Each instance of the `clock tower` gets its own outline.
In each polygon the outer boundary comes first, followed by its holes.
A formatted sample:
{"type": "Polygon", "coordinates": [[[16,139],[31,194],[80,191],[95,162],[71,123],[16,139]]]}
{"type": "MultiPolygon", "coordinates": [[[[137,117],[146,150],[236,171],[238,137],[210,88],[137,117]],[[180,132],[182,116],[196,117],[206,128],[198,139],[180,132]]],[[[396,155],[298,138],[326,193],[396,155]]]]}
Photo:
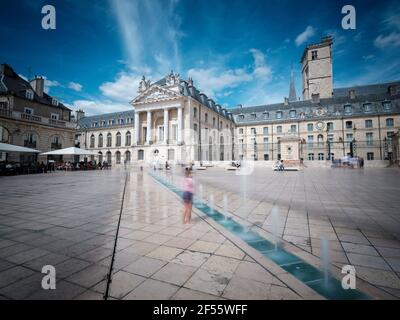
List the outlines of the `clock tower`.
{"type": "Polygon", "coordinates": [[[333,88],[332,55],[332,50],[333,38],[329,36],[322,38],[320,43],[308,45],[305,49],[301,60],[302,66],[303,97],[303,100],[309,100],[315,97],[324,98],[328,98],[332,97],[333,88]]]}

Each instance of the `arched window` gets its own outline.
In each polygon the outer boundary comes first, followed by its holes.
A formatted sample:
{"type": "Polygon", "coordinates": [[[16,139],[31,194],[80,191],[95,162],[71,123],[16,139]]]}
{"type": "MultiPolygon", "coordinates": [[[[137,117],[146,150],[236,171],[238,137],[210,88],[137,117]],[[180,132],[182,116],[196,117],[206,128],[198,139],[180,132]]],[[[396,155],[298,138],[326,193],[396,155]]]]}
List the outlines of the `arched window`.
{"type": "Polygon", "coordinates": [[[140,149],[139,151],[138,149],[138,160],[144,160],[144,150],[140,149]]]}
{"type": "Polygon", "coordinates": [[[129,130],[126,134],[125,146],[131,146],[131,134],[129,130]]]}
{"type": "Polygon", "coordinates": [[[95,146],[95,137],[93,133],[90,138],[90,148],[94,148],[95,146]]]}
{"type": "Polygon", "coordinates": [[[116,157],[116,164],[120,164],[121,162],[121,155],[120,151],[117,151],[115,155],[116,157]]]}
{"type": "Polygon", "coordinates": [[[103,156],[102,152],[98,152],[98,162],[101,164],[103,161],[103,156]]]}
{"type": "Polygon", "coordinates": [[[110,151],[109,150],[106,154],[106,160],[109,165],[111,164],[112,160],[112,155],[110,151]]]}
{"type": "Polygon", "coordinates": [[[220,161],[224,161],[224,138],[222,135],[220,138],[220,161]]]}
{"type": "Polygon", "coordinates": [[[314,161],[314,153],[309,153],[308,156],[308,160],[312,161],[313,159],[314,161]]]}
{"type": "Polygon", "coordinates": [[[24,134],[24,147],[33,148],[37,148],[38,146],[38,135],[35,133],[31,132],[24,134]]]}
{"type": "Polygon", "coordinates": [[[121,146],[121,134],[119,131],[116,135],[116,145],[117,147],[121,146]]]}
{"type": "Polygon", "coordinates": [[[130,151],[126,151],[125,154],[125,160],[126,164],[130,164],[131,160],[131,153],[130,151]]]}
{"type": "Polygon", "coordinates": [[[98,147],[101,148],[103,147],[103,135],[101,134],[99,134],[98,139],[98,147]]]}
{"type": "Polygon", "coordinates": [[[317,142],[318,144],[322,144],[323,142],[323,135],[321,134],[319,134],[317,138],[317,142]]]}
{"type": "Polygon", "coordinates": [[[56,135],[54,135],[51,140],[51,149],[53,150],[57,150],[62,149],[62,145],[60,136],[56,135]]]}
{"type": "Polygon", "coordinates": [[[111,147],[112,145],[112,135],[113,134],[109,133],[107,135],[107,147],[111,147]]]}
{"type": "Polygon", "coordinates": [[[393,118],[390,118],[386,119],[386,126],[389,127],[393,127],[394,125],[394,120],[393,118]]]}
{"type": "Polygon", "coordinates": [[[3,143],[10,143],[10,135],[8,129],[0,125],[0,142],[3,143]]]}

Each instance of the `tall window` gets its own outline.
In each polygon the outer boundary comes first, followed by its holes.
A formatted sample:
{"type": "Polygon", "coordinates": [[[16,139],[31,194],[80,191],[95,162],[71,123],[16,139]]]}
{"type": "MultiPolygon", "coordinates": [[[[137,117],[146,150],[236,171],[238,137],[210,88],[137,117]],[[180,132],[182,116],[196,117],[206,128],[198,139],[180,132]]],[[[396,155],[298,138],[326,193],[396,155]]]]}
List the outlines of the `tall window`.
{"type": "Polygon", "coordinates": [[[314,127],[312,123],[308,123],[310,124],[307,124],[307,129],[310,133],[311,132],[315,129],[312,128],[314,127]]]}
{"type": "Polygon", "coordinates": [[[239,128],[239,134],[243,134],[243,128],[239,128]]]}
{"type": "Polygon", "coordinates": [[[367,120],[365,120],[365,128],[372,128],[373,126],[373,121],[369,119],[367,120]]]}
{"type": "Polygon", "coordinates": [[[90,148],[94,148],[95,144],[95,137],[93,133],[90,138],[90,148]]]}
{"type": "Polygon", "coordinates": [[[297,126],[295,125],[291,125],[291,130],[290,128],[291,133],[296,133],[297,131],[297,126]]]}
{"type": "Polygon", "coordinates": [[[346,129],[352,129],[353,128],[353,124],[352,121],[346,121],[346,129]]]}
{"type": "Polygon", "coordinates": [[[319,153],[318,156],[318,160],[322,161],[323,159],[324,161],[324,153],[319,153]]]}
{"type": "Polygon", "coordinates": [[[277,133],[282,133],[282,126],[277,126],[277,133]]]}
{"type": "Polygon", "coordinates": [[[312,135],[308,135],[307,140],[307,144],[309,148],[312,148],[313,146],[314,140],[314,136],[312,135]]]}
{"type": "Polygon", "coordinates": [[[256,129],[255,128],[251,128],[251,133],[252,135],[256,135],[256,129]]]}
{"type": "Polygon", "coordinates": [[[308,160],[313,161],[314,159],[314,153],[309,153],[308,156],[308,160]]]}
{"type": "Polygon", "coordinates": [[[119,131],[116,135],[116,145],[117,147],[121,146],[121,134],[119,131]]]}
{"type": "Polygon", "coordinates": [[[110,151],[109,150],[106,154],[106,162],[110,165],[112,162],[112,156],[110,151]]]}
{"type": "Polygon", "coordinates": [[[37,148],[38,144],[38,138],[37,134],[33,133],[27,133],[24,138],[24,147],[33,148],[37,148]]]}
{"type": "Polygon", "coordinates": [[[125,160],[128,165],[131,161],[131,153],[130,151],[126,151],[125,154],[125,160]]]}
{"type": "Polygon", "coordinates": [[[389,127],[393,127],[394,125],[394,120],[393,118],[390,118],[386,119],[386,126],[389,127]]]}
{"type": "Polygon", "coordinates": [[[367,155],[367,160],[374,160],[374,153],[372,152],[368,152],[367,155]]]}
{"type": "Polygon", "coordinates": [[[264,145],[263,147],[265,152],[268,152],[269,148],[269,139],[266,137],[264,137],[263,140],[264,145]]]}
{"type": "Polygon", "coordinates": [[[98,146],[99,148],[103,147],[103,135],[101,134],[99,134],[98,141],[98,146]]]}
{"type": "Polygon", "coordinates": [[[138,160],[144,160],[144,150],[138,150],[138,160]]]}
{"type": "Polygon", "coordinates": [[[320,146],[323,142],[323,135],[321,134],[319,134],[317,138],[317,142],[320,146]]]}
{"type": "Polygon", "coordinates": [[[369,145],[373,145],[373,133],[369,132],[367,133],[366,134],[366,144],[369,145]]]}
{"type": "Polygon", "coordinates": [[[194,118],[197,118],[197,108],[194,108],[193,111],[194,118]]]}
{"type": "Polygon", "coordinates": [[[268,127],[264,127],[263,130],[263,135],[268,135],[269,129],[268,131],[268,127]]]}
{"type": "Polygon", "coordinates": [[[353,134],[351,133],[347,133],[346,136],[346,141],[349,143],[353,141],[353,134]]]}
{"type": "Polygon", "coordinates": [[[208,123],[208,115],[209,114],[205,113],[205,122],[208,123]]]}
{"type": "Polygon", "coordinates": [[[328,122],[327,125],[327,131],[333,131],[334,129],[334,127],[333,122],[328,122]]]}
{"type": "Polygon", "coordinates": [[[117,151],[115,155],[116,155],[116,163],[119,164],[121,163],[121,155],[120,151],[117,151]]]}
{"type": "Polygon", "coordinates": [[[131,146],[131,134],[129,130],[126,134],[125,145],[126,146],[131,146]]]}
{"type": "Polygon", "coordinates": [[[112,135],[113,134],[109,133],[107,135],[107,147],[111,147],[112,145],[112,135]]]}
{"type": "Polygon", "coordinates": [[[213,127],[217,126],[216,125],[216,119],[217,118],[213,117],[213,127]]]}

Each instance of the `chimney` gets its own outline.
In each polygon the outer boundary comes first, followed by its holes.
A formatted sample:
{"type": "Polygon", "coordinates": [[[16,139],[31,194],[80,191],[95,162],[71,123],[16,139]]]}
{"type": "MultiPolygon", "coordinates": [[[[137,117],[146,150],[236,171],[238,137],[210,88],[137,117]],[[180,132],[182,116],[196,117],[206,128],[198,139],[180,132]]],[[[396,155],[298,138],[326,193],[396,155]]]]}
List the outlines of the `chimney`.
{"type": "Polygon", "coordinates": [[[289,98],[285,97],[284,100],[284,105],[287,106],[289,105],[289,98]]]}
{"type": "Polygon", "coordinates": [[[76,111],[76,120],[77,122],[81,120],[81,119],[85,117],[85,112],[81,109],[80,109],[76,111]]]}
{"type": "Polygon", "coordinates": [[[315,94],[312,94],[312,103],[319,103],[320,101],[320,97],[319,93],[315,94]]]}
{"type": "Polygon", "coordinates": [[[44,78],[40,76],[35,76],[35,78],[29,82],[35,92],[39,97],[43,97],[44,89],[44,78]]]}

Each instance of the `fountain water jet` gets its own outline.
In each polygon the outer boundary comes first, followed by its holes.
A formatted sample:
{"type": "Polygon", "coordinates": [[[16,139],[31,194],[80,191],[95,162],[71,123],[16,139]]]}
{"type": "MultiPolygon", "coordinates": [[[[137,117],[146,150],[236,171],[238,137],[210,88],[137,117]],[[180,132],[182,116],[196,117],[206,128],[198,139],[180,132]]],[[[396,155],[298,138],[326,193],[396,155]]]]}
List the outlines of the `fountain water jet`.
{"type": "Polygon", "coordinates": [[[328,285],[329,274],[330,268],[330,252],[329,243],[328,239],[324,236],[322,236],[321,239],[321,268],[324,274],[324,284],[326,288],[328,285]]]}
{"type": "Polygon", "coordinates": [[[271,220],[272,232],[274,236],[274,239],[275,251],[277,251],[277,248],[279,240],[279,212],[278,208],[274,206],[272,209],[271,214],[271,220]]]}
{"type": "Polygon", "coordinates": [[[227,219],[228,221],[228,214],[229,216],[228,209],[228,198],[226,194],[224,194],[223,199],[223,213],[226,221],[227,219]]]}

